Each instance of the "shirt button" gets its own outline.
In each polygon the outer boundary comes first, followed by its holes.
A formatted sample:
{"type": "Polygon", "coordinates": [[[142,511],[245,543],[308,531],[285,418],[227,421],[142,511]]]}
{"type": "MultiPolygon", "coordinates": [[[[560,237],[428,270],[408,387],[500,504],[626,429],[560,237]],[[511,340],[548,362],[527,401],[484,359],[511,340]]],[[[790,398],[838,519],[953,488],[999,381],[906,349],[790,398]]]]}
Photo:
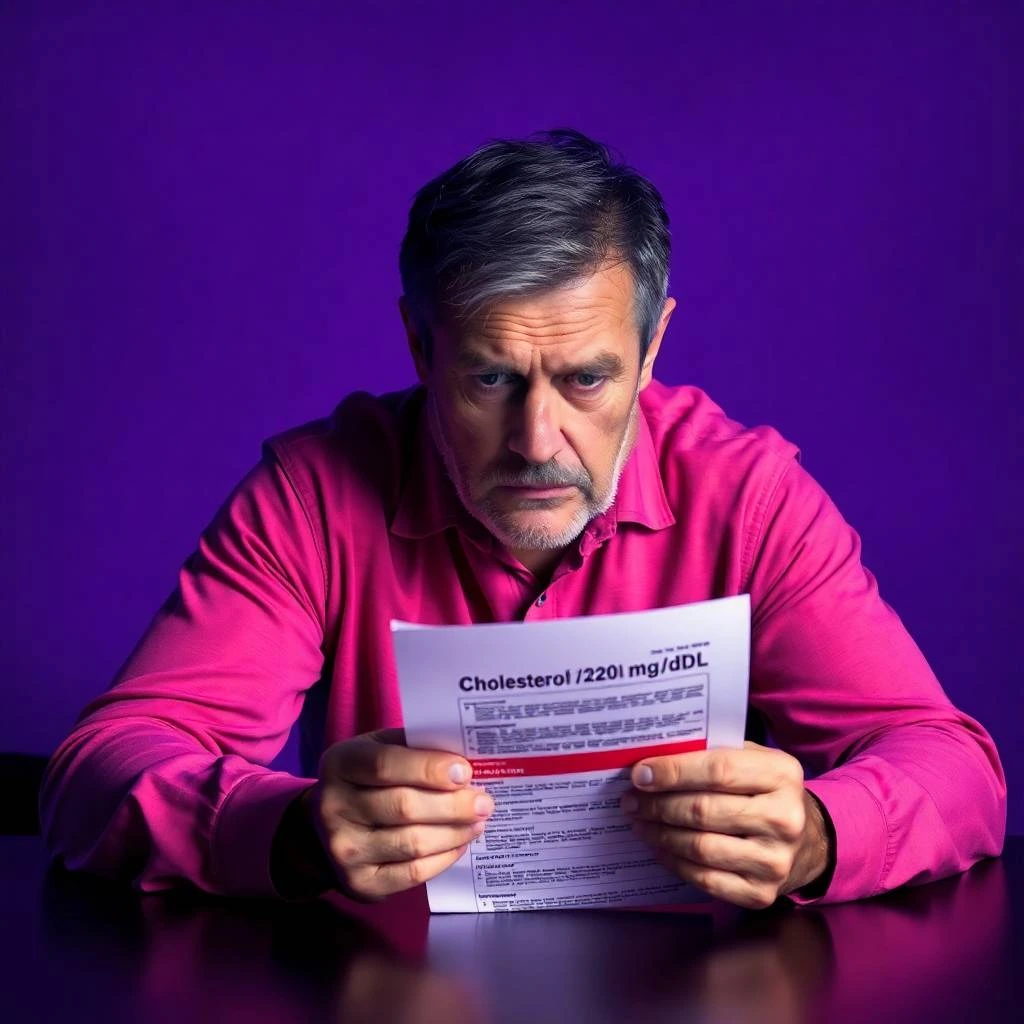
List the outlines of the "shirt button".
{"type": "Polygon", "coordinates": [[[542,607],[546,603],[547,597],[547,592],[542,592],[537,599],[535,603],[537,607],[542,607]]]}

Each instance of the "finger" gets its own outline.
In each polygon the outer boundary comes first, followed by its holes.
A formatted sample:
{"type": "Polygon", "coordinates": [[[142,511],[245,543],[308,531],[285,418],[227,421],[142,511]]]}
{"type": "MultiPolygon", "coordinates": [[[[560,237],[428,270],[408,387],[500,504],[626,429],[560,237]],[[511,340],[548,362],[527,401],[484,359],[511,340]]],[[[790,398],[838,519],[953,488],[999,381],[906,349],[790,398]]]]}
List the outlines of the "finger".
{"type": "Polygon", "coordinates": [[[763,836],[793,842],[803,834],[806,816],[802,800],[789,799],[790,789],[752,796],[710,792],[698,793],[627,793],[623,798],[623,809],[637,819],[697,830],[739,836],[763,836]]]}
{"type": "Polygon", "coordinates": [[[456,849],[409,861],[369,866],[361,870],[354,870],[349,877],[349,886],[363,897],[380,898],[425,883],[451,866],[466,852],[469,847],[465,845],[456,849]]]}
{"type": "Polygon", "coordinates": [[[379,865],[419,860],[464,847],[478,837],[484,831],[485,823],[479,822],[472,825],[455,826],[439,825],[400,826],[372,830],[361,852],[361,864],[379,865]]]}
{"type": "Polygon", "coordinates": [[[706,892],[713,897],[749,909],[764,909],[772,905],[778,897],[778,888],[767,882],[754,882],[734,873],[693,863],[663,852],[657,859],[675,875],[706,892]]]}
{"type": "Polygon", "coordinates": [[[494,808],[493,800],[482,788],[468,787],[449,792],[441,792],[404,786],[388,787],[361,787],[363,786],[339,785],[337,800],[326,799],[325,822],[354,821],[367,826],[393,826],[414,824],[469,825],[490,816],[494,808]]]}
{"type": "Polygon", "coordinates": [[[640,821],[636,826],[637,835],[657,850],[694,864],[740,875],[751,881],[762,881],[782,885],[790,875],[793,857],[791,848],[784,844],[770,843],[715,833],[669,827],[640,821]]]}
{"type": "Polygon", "coordinates": [[[410,786],[444,791],[457,789],[469,782],[472,774],[471,766],[465,758],[445,752],[413,749],[389,741],[396,737],[397,730],[384,733],[371,733],[335,744],[326,751],[321,762],[321,777],[327,781],[343,781],[362,786],[410,786]]]}
{"type": "Polygon", "coordinates": [[[637,789],[649,792],[670,790],[683,791],[710,791],[749,794],[765,793],[802,782],[803,772],[798,760],[781,751],[753,747],[741,750],[724,748],[644,759],[632,768],[632,782],[637,789]]]}
{"type": "Polygon", "coordinates": [[[762,830],[757,824],[757,811],[750,806],[758,797],[710,792],[692,793],[627,793],[622,800],[623,809],[637,820],[735,835],[759,834],[762,830]]]}

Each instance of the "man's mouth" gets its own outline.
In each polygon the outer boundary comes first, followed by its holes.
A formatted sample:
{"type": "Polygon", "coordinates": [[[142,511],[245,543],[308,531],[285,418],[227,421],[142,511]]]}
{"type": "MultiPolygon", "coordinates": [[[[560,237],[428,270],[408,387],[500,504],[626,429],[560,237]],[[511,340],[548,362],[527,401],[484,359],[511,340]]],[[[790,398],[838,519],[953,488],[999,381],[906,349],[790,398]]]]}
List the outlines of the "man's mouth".
{"type": "Polygon", "coordinates": [[[515,498],[540,500],[562,498],[567,497],[578,488],[574,485],[560,485],[556,486],[546,485],[535,486],[527,485],[503,485],[499,490],[515,498]]]}

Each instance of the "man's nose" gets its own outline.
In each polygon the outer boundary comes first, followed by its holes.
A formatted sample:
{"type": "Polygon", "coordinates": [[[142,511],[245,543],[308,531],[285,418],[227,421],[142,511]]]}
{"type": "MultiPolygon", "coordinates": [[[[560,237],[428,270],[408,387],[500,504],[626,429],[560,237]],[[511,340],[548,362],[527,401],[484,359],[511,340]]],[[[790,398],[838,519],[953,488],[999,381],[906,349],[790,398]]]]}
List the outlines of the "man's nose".
{"type": "Polygon", "coordinates": [[[558,416],[557,397],[542,387],[533,386],[527,389],[514,413],[514,420],[508,446],[530,464],[544,464],[554,458],[562,448],[561,427],[558,416]]]}

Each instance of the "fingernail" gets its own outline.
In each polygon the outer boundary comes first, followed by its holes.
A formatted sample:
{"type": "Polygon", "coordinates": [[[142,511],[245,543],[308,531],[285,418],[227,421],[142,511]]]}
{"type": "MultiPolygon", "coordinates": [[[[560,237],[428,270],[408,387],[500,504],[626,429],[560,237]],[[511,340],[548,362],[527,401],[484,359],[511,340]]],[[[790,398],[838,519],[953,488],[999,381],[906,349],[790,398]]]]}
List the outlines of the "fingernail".
{"type": "Polygon", "coordinates": [[[471,828],[471,832],[474,836],[478,836],[484,831],[485,827],[485,823],[481,821],[474,824],[471,828]]]}
{"type": "Polygon", "coordinates": [[[451,765],[449,769],[449,777],[452,782],[456,784],[462,784],[468,781],[469,777],[469,771],[467,766],[461,762],[456,762],[451,765]]]}
{"type": "Polygon", "coordinates": [[[634,777],[638,785],[650,785],[654,780],[654,776],[653,769],[648,765],[641,765],[635,770],[634,777]]]}
{"type": "Polygon", "coordinates": [[[493,805],[491,799],[484,795],[477,797],[474,803],[474,810],[477,815],[482,816],[486,816],[491,813],[493,805]]]}
{"type": "Polygon", "coordinates": [[[639,808],[639,802],[636,796],[632,793],[628,793],[621,799],[621,808],[625,814],[632,814],[639,808]]]}

